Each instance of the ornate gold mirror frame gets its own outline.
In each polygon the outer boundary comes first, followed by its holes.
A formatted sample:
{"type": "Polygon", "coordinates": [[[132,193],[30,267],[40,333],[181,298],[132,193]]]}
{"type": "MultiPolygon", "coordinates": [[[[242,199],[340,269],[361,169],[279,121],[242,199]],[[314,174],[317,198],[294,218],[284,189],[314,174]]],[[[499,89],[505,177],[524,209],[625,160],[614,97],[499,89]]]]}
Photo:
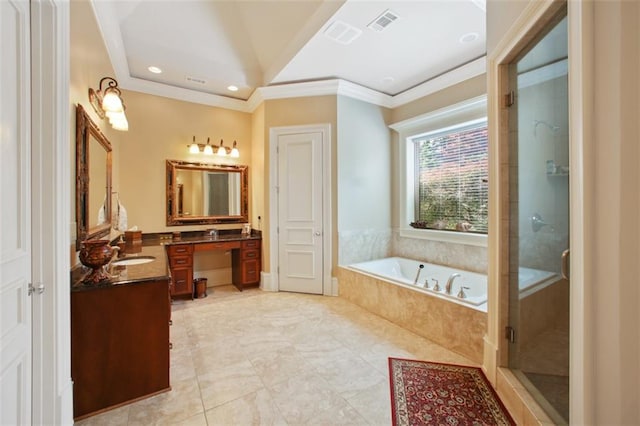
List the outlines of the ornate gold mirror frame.
{"type": "Polygon", "coordinates": [[[110,234],[111,225],[112,159],[112,145],[92,120],[82,106],[78,104],[76,108],[76,218],[77,226],[76,249],[79,250],[81,242],[88,239],[96,239],[110,234]],[[92,155],[99,160],[101,164],[92,163],[92,155]],[[92,178],[97,185],[91,186],[92,178]],[[91,163],[96,167],[92,170],[91,163]],[[92,220],[95,216],[96,220],[92,220]]]}
{"type": "Polygon", "coordinates": [[[248,221],[248,165],[222,165],[171,160],[166,160],[166,226],[229,223],[243,223],[248,221]]]}

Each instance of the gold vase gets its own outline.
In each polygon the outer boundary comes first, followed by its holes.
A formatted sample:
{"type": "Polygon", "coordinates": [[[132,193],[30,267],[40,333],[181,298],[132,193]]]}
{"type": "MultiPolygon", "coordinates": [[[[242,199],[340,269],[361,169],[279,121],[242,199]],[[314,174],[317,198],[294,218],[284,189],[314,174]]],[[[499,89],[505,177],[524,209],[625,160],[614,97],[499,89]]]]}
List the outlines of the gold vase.
{"type": "Polygon", "coordinates": [[[109,263],[114,253],[114,249],[109,244],[109,240],[87,240],[82,242],[79,257],[82,264],[93,269],[83,280],[83,284],[96,284],[111,278],[103,266],[109,263]]]}

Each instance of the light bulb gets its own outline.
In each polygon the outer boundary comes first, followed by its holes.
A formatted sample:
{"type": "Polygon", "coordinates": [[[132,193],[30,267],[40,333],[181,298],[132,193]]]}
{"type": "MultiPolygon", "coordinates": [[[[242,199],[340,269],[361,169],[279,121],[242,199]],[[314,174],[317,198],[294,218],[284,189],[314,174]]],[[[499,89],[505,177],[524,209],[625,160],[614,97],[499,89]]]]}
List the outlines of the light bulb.
{"type": "Polygon", "coordinates": [[[193,136],[193,140],[191,145],[189,147],[189,152],[192,154],[196,154],[200,152],[199,146],[195,143],[195,136],[193,136]]]}
{"type": "Polygon", "coordinates": [[[217,154],[219,156],[226,156],[227,154],[226,149],[223,145],[223,141],[221,138],[219,149],[218,147],[217,154]]]}
{"type": "Polygon", "coordinates": [[[128,123],[127,119],[126,119],[123,114],[122,118],[111,122],[113,128],[116,130],[124,131],[128,131],[128,123]]]}
{"type": "Polygon", "coordinates": [[[214,154],[213,149],[209,142],[210,142],[210,138],[207,138],[207,142],[205,147],[204,150],[204,154],[207,155],[212,155],[214,154]]]}
{"type": "Polygon", "coordinates": [[[102,107],[105,112],[123,112],[124,110],[123,106],[122,101],[116,92],[112,90],[107,90],[103,98],[102,103],[102,107]]]}
{"type": "Polygon", "coordinates": [[[236,146],[237,142],[235,141],[234,140],[232,151],[231,149],[230,156],[236,158],[237,158],[240,156],[239,151],[236,146]]]}

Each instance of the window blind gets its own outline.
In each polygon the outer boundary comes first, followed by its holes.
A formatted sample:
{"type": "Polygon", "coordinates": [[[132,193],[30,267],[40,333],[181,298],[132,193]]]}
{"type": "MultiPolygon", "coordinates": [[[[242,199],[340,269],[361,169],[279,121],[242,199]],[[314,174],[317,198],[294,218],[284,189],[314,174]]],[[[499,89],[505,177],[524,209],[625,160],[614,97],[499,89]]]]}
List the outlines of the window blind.
{"type": "Polygon", "coordinates": [[[488,223],[488,146],[486,121],[450,128],[446,130],[412,138],[415,147],[416,169],[416,207],[414,227],[481,233],[487,233],[488,223]]]}

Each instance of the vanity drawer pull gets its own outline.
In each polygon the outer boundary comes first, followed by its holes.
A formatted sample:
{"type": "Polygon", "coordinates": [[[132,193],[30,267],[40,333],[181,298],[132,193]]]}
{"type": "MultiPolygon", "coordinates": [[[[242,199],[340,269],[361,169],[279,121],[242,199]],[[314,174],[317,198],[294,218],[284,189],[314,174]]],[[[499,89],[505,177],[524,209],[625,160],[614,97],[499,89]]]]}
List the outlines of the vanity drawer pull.
{"type": "Polygon", "coordinates": [[[259,242],[258,240],[255,240],[251,241],[247,241],[243,242],[243,248],[255,248],[259,247],[259,242]]]}
{"type": "Polygon", "coordinates": [[[252,249],[250,250],[243,250],[242,253],[242,258],[245,259],[256,259],[260,257],[260,250],[256,249],[252,249]]]}
{"type": "Polygon", "coordinates": [[[170,258],[170,264],[171,268],[189,266],[191,266],[193,261],[191,256],[176,256],[170,258]]]}
{"type": "Polygon", "coordinates": [[[168,246],[168,251],[170,255],[183,254],[188,254],[192,253],[193,249],[193,245],[177,245],[173,246],[168,246]]]}

